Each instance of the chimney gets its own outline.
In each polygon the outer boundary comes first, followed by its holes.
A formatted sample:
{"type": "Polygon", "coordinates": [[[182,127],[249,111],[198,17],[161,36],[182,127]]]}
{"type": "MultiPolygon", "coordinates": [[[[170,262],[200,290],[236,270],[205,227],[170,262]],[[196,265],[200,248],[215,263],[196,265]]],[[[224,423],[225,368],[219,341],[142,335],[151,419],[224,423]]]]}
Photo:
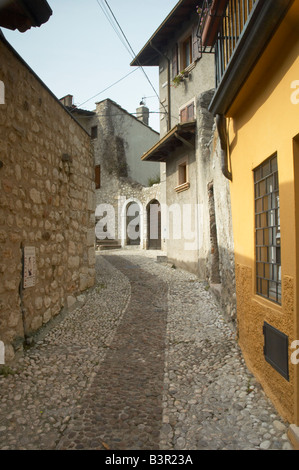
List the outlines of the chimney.
{"type": "Polygon", "coordinates": [[[61,103],[66,107],[73,107],[73,95],[70,95],[70,94],[60,99],[61,103]]]}
{"type": "Polygon", "coordinates": [[[144,123],[144,124],[148,126],[149,122],[149,109],[145,106],[143,102],[141,101],[140,105],[142,105],[136,109],[137,116],[136,114],[137,119],[144,123]]]}

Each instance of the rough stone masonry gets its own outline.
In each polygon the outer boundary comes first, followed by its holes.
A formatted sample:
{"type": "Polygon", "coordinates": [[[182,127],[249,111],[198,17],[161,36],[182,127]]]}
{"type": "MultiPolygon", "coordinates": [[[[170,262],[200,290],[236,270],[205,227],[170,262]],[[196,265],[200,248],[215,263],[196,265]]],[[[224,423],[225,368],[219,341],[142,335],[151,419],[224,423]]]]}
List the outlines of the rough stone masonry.
{"type": "Polygon", "coordinates": [[[0,340],[5,344],[5,361],[9,362],[28,337],[60,312],[63,307],[72,305],[79,293],[94,284],[95,268],[94,237],[94,165],[89,136],[6,41],[2,36],[0,42],[0,79],[5,85],[5,103],[0,105],[0,313],[0,340]]]}

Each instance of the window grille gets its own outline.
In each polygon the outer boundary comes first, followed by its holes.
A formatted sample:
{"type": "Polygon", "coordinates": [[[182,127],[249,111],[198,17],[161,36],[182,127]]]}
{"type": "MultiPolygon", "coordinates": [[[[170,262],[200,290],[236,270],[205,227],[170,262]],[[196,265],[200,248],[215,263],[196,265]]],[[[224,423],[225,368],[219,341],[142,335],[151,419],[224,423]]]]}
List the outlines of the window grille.
{"type": "Polygon", "coordinates": [[[256,288],[257,294],[277,303],[281,304],[281,251],[280,228],[279,182],[278,179],[277,154],[259,166],[254,172],[255,196],[255,208],[256,262],[256,288]]]}

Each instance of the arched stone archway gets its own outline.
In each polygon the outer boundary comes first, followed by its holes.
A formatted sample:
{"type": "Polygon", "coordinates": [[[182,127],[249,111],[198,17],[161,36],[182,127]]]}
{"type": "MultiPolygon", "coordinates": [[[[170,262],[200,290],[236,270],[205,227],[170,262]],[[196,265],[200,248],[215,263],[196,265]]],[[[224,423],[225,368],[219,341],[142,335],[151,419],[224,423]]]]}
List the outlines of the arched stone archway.
{"type": "Polygon", "coordinates": [[[159,201],[154,199],[148,203],[147,208],[147,249],[152,249],[161,250],[161,207],[159,201]]]}
{"type": "Polygon", "coordinates": [[[126,246],[139,246],[141,238],[140,229],[140,208],[136,201],[132,201],[127,205],[126,218],[126,246]]]}
{"type": "Polygon", "coordinates": [[[137,199],[131,198],[125,201],[123,206],[121,216],[122,214],[122,247],[129,246],[143,246],[143,208],[141,203],[137,199]]]}

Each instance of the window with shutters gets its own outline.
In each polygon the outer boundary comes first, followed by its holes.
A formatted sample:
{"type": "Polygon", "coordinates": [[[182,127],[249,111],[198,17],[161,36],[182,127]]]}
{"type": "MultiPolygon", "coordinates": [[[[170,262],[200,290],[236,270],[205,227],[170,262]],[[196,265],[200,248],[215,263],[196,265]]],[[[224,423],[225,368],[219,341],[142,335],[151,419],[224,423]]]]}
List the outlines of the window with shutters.
{"type": "Polygon", "coordinates": [[[95,188],[98,189],[101,187],[101,167],[100,165],[96,165],[95,168],[95,188]]]}
{"type": "Polygon", "coordinates": [[[180,118],[180,122],[182,123],[191,121],[195,119],[195,101],[193,100],[179,109],[180,118]]]}
{"type": "Polygon", "coordinates": [[[195,62],[200,58],[200,54],[198,44],[198,39],[196,33],[196,27],[195,27],[182,36],[179,40],[174,46],[172,50],[172,78],[176,77],[180,72],[187,69],[187,71],[191,69],[195,66],[195,62]]]}
{"type": "Polygon", "coordinates": [[[184,162],[179,165],[178,169],[179,185],[181,185],[187,182],[187,162],[184,162]]]}
{"type": "Polygon", "coordinates": [[[182,43],[181,47],[182,67],[184,69],[185,69],[193,62],[192,51],[192,38],[190,34],[182,43]]]}
{"type": "Polygon", "coordinates": [[[190,186],[189,179],[188,160],[188,156],[186,156],[178,162],[177,171],[177,186],[175,187],[175,191],[177,192],[181,192],[187,190],[190,186]]]}
{"type": "Polygon", "coordinates": [[[178,63],[178,45],[177,42],[173,48],[172,55],[172,78],[176,77],[176,74],[177,76],[179,70],[178,63]]]}

